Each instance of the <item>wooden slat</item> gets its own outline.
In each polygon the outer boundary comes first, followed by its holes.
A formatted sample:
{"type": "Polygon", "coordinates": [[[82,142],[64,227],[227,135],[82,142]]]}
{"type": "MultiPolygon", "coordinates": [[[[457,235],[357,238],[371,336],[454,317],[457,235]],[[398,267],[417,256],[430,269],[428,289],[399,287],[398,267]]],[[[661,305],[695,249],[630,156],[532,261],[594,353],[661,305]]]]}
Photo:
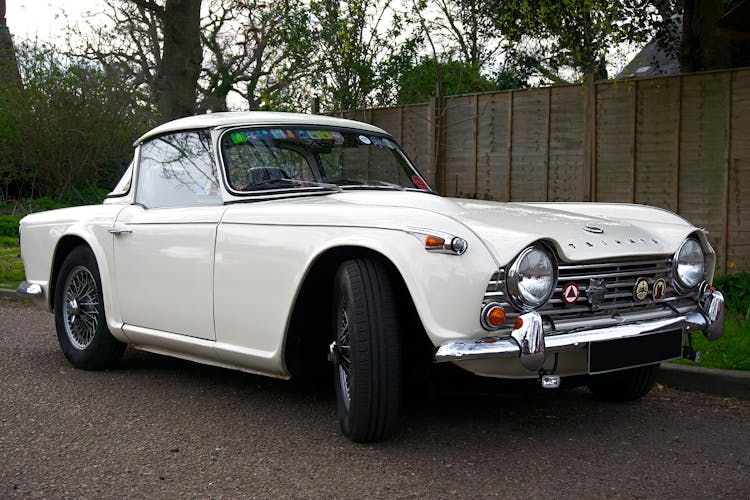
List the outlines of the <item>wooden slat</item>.
{"type": "Polygon", "coordinates": [[[635,109],[634,102],[637,88],[633,82],[617,82],[615,83],[597,84],[596,121],[596,177],[593,182],[595,187],[595,200],[605,202],[631,202],[633,197],[632,186],[633,170],[631,160],[633,156],[635,139],[634,135],[635,109]]]}
{"type": "Polygon", "coordinates": [[[675,152],[679,139],[678,125],[679,117],[676,105],[679,98],[679,77],[649,80],[638,83],[638,91],[636,143],[635,203],[657,206],[676,211],[676,188],[673,176],[676,166],[675,152]]]}
{"type": "Polygon", "coordinates": [[[727,256],[728,270],[732,272],[740,270],[750,271],[750,70],[735,71],[732,77],[731,122],[730,127],[731,131],[729,164],[728,199],[727,215],[728,219],[727,246],[727,256]]]}
{"type": "Polygon", "coordinates": [[[549,164],[548,195],[551,201],[576,201],[585,200],[589,194],[588,176],[584,169],[585,164],[584,157],[584,93],[582,87],[560,87],[552,89],[551,100],[549,152],[549,164]]]}
{"type": "Polygon", "coordinates": [[[513,122],[511,180],[511,201],[544,201],[546,196],[546,155],[547,136],[548,94],[546,89],[536,89],[516,93],[513,100],[513,122]]]}
{"type": "Polygon", "coordinates": [[[680,213],[694,224],[708,229],[710,243],[721,254],[723,235],[723,226],[725,170],[725,148],[728,131],[726,126],[729,95],[727,93],[726,79],[730,75],[714,74],[683,76],[682,83],[681,120],[679,164],[679,203],[680,213]]]}
{"type": "Polygon", "coordinates": [[[430,184],[434,186],[435,176],[434,166],[430,161],[431,152],[430,151],[431,144],[430,137],[431,130],[429,112],[430,114],[430,105],[423,105],[406,106],[402,108],[403,112],[402,125],[403,128],[401,140],[401,144],[404,149],[411,160],[425,177],[430,184]]]}
{"type": "Polygon", "coordinates": [[[474,96],[460,96],[448,98],[446,104],[446,127],[445,144],[446,148],[445,161],[448,174],[446,178],[445,195],[454,197],[475,198],[475,191],[474,143],[476,139],[474,132],[474,96]]]}
{"type": "Polygon", "coordinates": [[[507,181],[509,172],[508,143],[507,137],[509,132],[507,116],[509,111],[511,93],[480,94],[478,102],[478,117],[477,126],[478,130],[477,151],[477,197],[482,199],[502,201],[509,201],[507,181]]]}

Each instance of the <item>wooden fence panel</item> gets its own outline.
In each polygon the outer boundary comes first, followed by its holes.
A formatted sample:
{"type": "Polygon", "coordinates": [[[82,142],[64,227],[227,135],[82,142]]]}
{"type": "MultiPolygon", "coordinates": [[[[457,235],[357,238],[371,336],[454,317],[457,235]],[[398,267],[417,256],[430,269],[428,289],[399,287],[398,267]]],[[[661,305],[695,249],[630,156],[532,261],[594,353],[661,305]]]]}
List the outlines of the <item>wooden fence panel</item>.
{"type": "Polygon", "coordinates": [[[401,122],[402,112],[401,108],[379,108],[371,111],[370,123],[387,131],[400,143],[402,142],[402,126],[401,122]]]}
{"type": "Polygon", "coordinates": [[[475,123],[476,111],[475,107],[476,101],[475,96],[460,96],[448,98],[445,107],[445,149],[444,156],[447,169],[444,191],[447,196],[470,198],[475,197],[476,187],[476,134],[475,123]]]}
{"type": "Polygon", "coordinates": [[[679,142],[679,110],[680,80],[678,76],[670,78],[646,80],[638,82],[636,132],[636,156],[634,190],[636,203],[656,206],[672,210],[677,210],[677,177],[679,142]]]}
{"type": "Polygon", "coordinates": [[[583,111],[584,103],[584,89],[578,86],[552,88],[551,92],[550,125],[548,151],[548,181],[547,196],[549,200],[562,201],[578,201],[587,199],[589,194],[588,177],[584,171],[584,115],[583,111]]]}
{"type": "Polygon", "coordinates": [[[694,224],[708,229],[710,242],[723,260],[724,216],[726,202],[724,188],[725,182],[726,148],[728,136],[728,117],[730,100],[729,87],[730,73],[714,73],[705,75],[682,76],[680,114],[679,186],[676,210],[694,224]]]}
{"type": "Polygon", "coordinates": [[[727,240],[726,261],[728,270],[743,270],[750,271],[750,70],[733,72],[731,85],[732,91],[730,128],[731,132],[730,146],[728,150],[729,165],[727,221],[727,240]]]}
{"type": "Polygon", "coordinates": [[[502,93],[482,94],[478,96],[478,105],[479,114],[477,124],[478,133],[477,140],[476,197],[481,199],[501,201],[510,201],[510,188],[509,127],[510,109],[513,92],[504,92],[502,93]]]}
{"type": "Polygon", "coordinates": [[[401,143],[406,152],[417,167],[431,185],[435,186],[435,173],[434,166],[430,161],[430,148],[433,146],[430,140],[429,134],[430,126],[430,107],[426,105],[413,105],[403,107],[402,132],[401,143]]]}
{"type": "Polygon", "coordinates": [[[595,176],[594,182],[595,194],[594,201],[611,202],[630,202],[634,201],[633,185],[635,158],[635,106],[637,89],[634,82],[615,82],[596,85],[595,176]]]}
{"type": "Polygon", "coordinates": [[[548,124],[550,97],[550,89],[534,89],[514,94],[512,115],[511,190],[511,201],[547,201],[547,152],[549,132],[548,124]]]}
{"type": "Polygon", "coordinates": [[[441,186],[436,176],[440,172],[444,195],[505,201],[588,201],[643,203],[676,211],[697,225],[706,227],[719,258],[718,271],[750,270],[750,68],[671,77],[589,83],[585,86],[570,86],[459,96],[433,100],[428,104],[345,113],[347,117],[375,123],[395,135],[432,185],[441,186]]]}

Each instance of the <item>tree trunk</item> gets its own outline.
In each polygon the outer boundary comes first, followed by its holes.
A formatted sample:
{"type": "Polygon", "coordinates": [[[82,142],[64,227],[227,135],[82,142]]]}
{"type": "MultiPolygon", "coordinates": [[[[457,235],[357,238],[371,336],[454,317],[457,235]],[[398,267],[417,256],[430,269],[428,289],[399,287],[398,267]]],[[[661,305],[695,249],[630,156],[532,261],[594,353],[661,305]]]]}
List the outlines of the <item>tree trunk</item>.
{"type": "Polygon", "coordinates": [[[0,85],[4,88],[11,87],[22,88],[22,82],[15,54],[14,46],[10,32],[7,26],[5,15],[6,13],[6,0],[0,0],[0,85]]]}
{"type": "Polygon", "coordinates": [[[163,13],[164,39],[161,63],[157,71],[156,91],[158,110],[161,120],[166,121],[194,114],[196,107],[197,83],[201,70],[202,52],[200,37],[200,16],[201,0],[167,0],[163,13]]]}
{"type": "Polygon", "coordinates": [[[681,72],[685,73],[728,68],[732,66],[731,47],[730,41],[718,35],[715,25],[725,12],[724,0],[683,0],[683,34],[680,49],[680,64],[681,72]]]}

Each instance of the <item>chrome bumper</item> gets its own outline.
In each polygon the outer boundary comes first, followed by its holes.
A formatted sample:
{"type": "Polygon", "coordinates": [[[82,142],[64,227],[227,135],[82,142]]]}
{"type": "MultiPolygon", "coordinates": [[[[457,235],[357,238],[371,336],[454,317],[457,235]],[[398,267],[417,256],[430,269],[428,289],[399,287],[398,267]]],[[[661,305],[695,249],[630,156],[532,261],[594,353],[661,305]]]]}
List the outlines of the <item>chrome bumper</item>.
{"type": "Polygon", "coordinates": [[[46,303],[45,294],[45,288],[41,285],[42,284],[24,281],[16,288],[16,294],[19,298],[32,300],[31,301],[40,306],[46,303]]]}
{"type": "Polygon", "coordinates": [[[26,298],[31,299],[41,297],[43,294],[43,290],[42,286],[37,283],[32,283],[25,281],[17,287],[16,294],[21,298],[26,298]]]}
{"type": "Polygon", "coordinates": [[[724,299],[722,293],[706,287],[702,293],[697,311],[670,318],[617,325],[608,327],[557,333],[545,337],[541,315],[536,310],[522,315],[509,338],[500,339],[488,338],[465,342],[448,342],[439,346],[434,357],[435,362],[441,362],[493,358],[519,358],[521,365],[531,371],[537,371],[541,369],[548,353],[587,348],[589,343],[622,339],[679,329],[690,332],[695,331],[702,331],[709,340],[717,340],[723,333],[724,299]]]}

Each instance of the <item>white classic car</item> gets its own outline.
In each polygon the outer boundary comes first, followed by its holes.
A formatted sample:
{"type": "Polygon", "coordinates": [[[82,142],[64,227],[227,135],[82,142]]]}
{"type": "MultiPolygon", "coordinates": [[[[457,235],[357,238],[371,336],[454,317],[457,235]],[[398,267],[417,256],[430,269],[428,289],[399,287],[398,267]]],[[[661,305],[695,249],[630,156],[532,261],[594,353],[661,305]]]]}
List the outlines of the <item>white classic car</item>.
{"type": "Polygon", "coordinates": [[[391,136],[377,126],[330,117],[279,113],[252,112],[211,114],[180,119],[155,128],[137,140],[132,165],[102,205],[63,209],[29,215],[20,222],[20,241],[27,279],[17,292],[55,314],[57,334],[64,355],[76,368],[103,369],[117,362],[126,346],[280,378],[303,375],[331,362],[341,430],[356,442],[384,439],[395,432],[405,374],[414,367],[447,362],[484,377],[538,379],[544,387],[558,387],[565,377],[582,376],[595,395],[622,400],[639,398],[651,389],[660,362],[682,356],[696,358],[689,338],[695,330],[714,340],[723,333],[723,296],[711,286],[715,257],[703,231],[666,210],[625,204],[575,203],[502,203],[443,198],[434,193],[391,136]]]}

